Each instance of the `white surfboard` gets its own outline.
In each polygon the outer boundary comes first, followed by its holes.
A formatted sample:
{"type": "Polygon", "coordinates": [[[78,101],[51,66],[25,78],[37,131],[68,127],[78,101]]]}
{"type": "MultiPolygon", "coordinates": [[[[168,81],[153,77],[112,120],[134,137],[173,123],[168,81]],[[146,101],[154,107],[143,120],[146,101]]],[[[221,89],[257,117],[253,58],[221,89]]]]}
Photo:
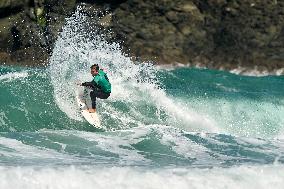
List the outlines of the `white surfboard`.
{"type": "Polygon", "coordinates": [[[92,125],[96,128],[101,129],[103,129],[102,128],[99,115],[97,114],[99,113],[91,113],[87,110],[90,108],[91,108],[91,104],[90,91],[92,91],[85,87],[79,87],[76,94],[76,100],[81,111],[82,116],[92,125]]]}

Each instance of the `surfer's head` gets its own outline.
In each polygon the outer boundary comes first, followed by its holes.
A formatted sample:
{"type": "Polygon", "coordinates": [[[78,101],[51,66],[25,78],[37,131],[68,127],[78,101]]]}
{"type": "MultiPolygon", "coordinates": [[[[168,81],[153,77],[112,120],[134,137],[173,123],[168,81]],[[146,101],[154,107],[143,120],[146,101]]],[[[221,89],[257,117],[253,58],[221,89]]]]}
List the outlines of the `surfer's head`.
{"type": "Polygon", "coordinates": [[[90,67],[91,68],[91,72],[92,76],[96,76],[98,74],[99,70],[99,65],[97,64],[95,64],[90,67]]]}

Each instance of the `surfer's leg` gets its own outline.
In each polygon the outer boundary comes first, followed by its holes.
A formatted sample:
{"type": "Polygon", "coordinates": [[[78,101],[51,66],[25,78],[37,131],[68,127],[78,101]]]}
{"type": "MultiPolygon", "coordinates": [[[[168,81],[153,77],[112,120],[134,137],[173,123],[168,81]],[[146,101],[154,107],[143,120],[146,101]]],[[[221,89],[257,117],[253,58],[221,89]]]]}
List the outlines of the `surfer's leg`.
{"type": "Polygon", "coordinates": [[[96,111],[96,95],[95,91],[91,91],[90,94],[91,99],[92,103],[92,109],[89,109],[89,113],[90,111],[91,113],[96,111]]]}
{"type": "Polygon", "coordinates": [[[90,92],[90,96],[92,101],[92,109],[89,109],[89,112],[92,113],[96,112],[96,98],[105,99],[107,99],[110,95],[109,93],[105,93],[99,89],[94,89],[94,90],[90,92]]]}
{"type": "Polygon", "coordinates": [[[111,95],[109,93],[105,93],[101,91],[100,91],[95,95],[99,98],[102,99],[106,99],[111,95]]]}

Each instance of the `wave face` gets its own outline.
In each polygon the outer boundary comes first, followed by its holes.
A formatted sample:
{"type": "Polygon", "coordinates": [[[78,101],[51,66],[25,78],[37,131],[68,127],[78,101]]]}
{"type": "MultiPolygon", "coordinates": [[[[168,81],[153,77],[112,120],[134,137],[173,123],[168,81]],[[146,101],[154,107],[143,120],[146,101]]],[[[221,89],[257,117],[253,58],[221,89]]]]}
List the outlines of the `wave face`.
{"type": "Polygon", "coordinates": [[[122,52],[119,43],[107,43],[103,36],[110,34],[100,32],[93,26],[88,25],[88,17],[78,9],[76,13],[68,19],[55,45],[49,67],[45,68],[29,68],[0,66],[0,188],[70,188],[71,184],[74,188],[91,188],[95,185],[99,188],[187,188],[191,186],[195,188],[266,188],[281,188],[284,183],[283,175],[284,151],[284,97],[283,76],[250,77],[231,74],[226,72],[194,68],[159,69],[150,63],[138,64],[122,52]],[[75,101],[76,82],[92,80],[88,67],[97,62],[107,72],[113,87],[111,97],[106,100],[98,100],[98,111],[101,116],[105,132],[98,132],[82,118],[75,101]]]}

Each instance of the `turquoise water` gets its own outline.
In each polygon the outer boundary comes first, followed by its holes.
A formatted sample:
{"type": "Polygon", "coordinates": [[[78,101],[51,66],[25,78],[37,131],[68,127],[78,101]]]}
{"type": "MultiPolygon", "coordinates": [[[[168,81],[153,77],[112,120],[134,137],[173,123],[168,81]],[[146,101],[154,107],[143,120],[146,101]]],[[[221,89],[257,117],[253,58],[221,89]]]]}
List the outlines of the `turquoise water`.
{"type": "Polygon", "coordinates": [[[0,188],[192,188],[282,188],[284,183],[284,117],[284,76],[247,77],[220,71],[189,68],[159,69],[149,63],[138,64],[121,52],[119,44],[106,42],[101,35],[88,31],[82,32],[82,23],[86,23],[84,15],[77,13],[67,20],[62,32],[55,45],[48,68],[31,68],[0,66],[0,188]],[[90,80],[89,66],[98,62],[108,74],[113,86],[112,95],[108,100],[98,100],[98,109],[105,131],[101,132],[92,127],[82,118],[75,102],[76,82],[90,80]]]}

